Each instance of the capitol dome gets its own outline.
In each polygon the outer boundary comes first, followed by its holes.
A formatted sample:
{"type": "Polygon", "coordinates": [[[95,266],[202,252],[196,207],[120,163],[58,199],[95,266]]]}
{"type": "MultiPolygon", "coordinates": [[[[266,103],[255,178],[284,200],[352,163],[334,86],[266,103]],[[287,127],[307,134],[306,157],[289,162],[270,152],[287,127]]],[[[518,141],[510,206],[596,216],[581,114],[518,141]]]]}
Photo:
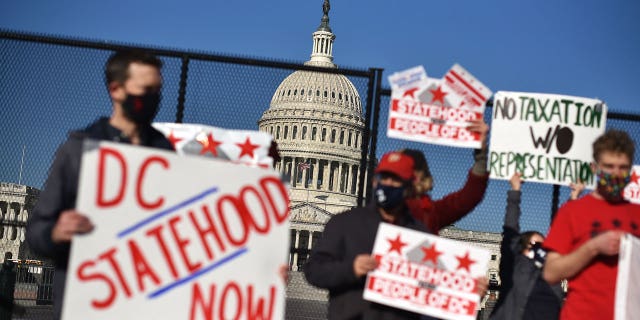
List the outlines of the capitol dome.
{"type": "MultiPolygon", "coordinates": [[[[294,72],[284,79],[275,91],[270,104],[270,108],[264,112],[258,123],[260,130],[270,133],[278,144],[281,159],[276,165],[276,170],[289,177],[292,221],[325,222],[314,210],[319,210],[329,215],[344,211],[356,205],[358,190],[363,132],[365,128],[360,95],[351,81],[341,74],[307,71],[294,72]]],[[[323,15],[320,26],[313,34],[313,46],[311,58],[305,65],[336,69],[332,53],[335,36],[329,26],[329,2],[325,0],[323,6],[323,15]]]]}

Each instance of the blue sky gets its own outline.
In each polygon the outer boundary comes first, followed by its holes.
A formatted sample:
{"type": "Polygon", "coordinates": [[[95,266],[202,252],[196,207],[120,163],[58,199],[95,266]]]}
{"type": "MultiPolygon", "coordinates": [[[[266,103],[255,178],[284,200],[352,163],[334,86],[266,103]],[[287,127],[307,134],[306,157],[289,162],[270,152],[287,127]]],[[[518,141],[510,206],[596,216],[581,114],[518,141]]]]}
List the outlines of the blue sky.
{"type": "MultiPolygon", "coordinates": [[[[631,0],[538,1],[445,1],[417,0],[395,1],[361,0],[331,1],[330,24],[336,36],[333,61],[341,67],[361,69],[372,67],[383,68],[385,75],[421,64],[431,77],[440,78],[455,63],[459,63],[494,91],[502,90],[553,93],[598,98],[607,102],[611,111],[640,114],[640,19],[640,2],[631,0]]],[[[298,62],[308,61],[311,50],[311,34],[318,27],[322,13],[322,0],[227,1],[199,0],[170,1],[162,0],[102,1],[58,0],[0,1],[0,29],[92,40],[298,62]]],[[[81,127],[93,119],[85,116],[73,118],[53,112],[42,112],[43,102],[29,98],[34,107],[21,112],[30,114],[37,126],[14,132],[12,120],[0,127],[0,135],[14,137],[5,140],[0,162],[11,164],[0,168],[0,181],[16,182],[22,142],[27,145],[27,161],[35,151],[52,155],[57,145],[63,141],[67,129],[81,127]],[[27,132],[37,132],[40,140],[36,141],[27,132]]],[[[85,64],[79,70],[56,64],[62,82],[42,86],[30,95],[54,96],[65,101],[88,99],[98,94],[106,102],[107,97],[98,76],[78,91],[56,92],[69,79],[99,72],[106,57],[102,52],[89,56],[78,56],[85,64]]],[[[504,204],[502,196],[509,186],[503,181],[491,181],[489,193],[496,193],[493,201],[484,203],[478,212],[463,220],[461,227],[499,231],[504,204]]],[[[40,188],[48,164],[49,156],[26,162],[24,183],[40,188]]],[[[32,73],[9,79],[0,76],[0,114],[12,100],[1,98],[6,92],[40,77],[37,68],[32,73]]],[[[531,196],[522,205],[535,209],[540,203],[549,201],[550,185],[531,185],[523,190],[531,196]]],[[[548,223],[548,208],[535,215],[523,216],[523,227],[545,231],[548,223]]],[[[465,175],[454,173],[457,177],[450,182],[436,175],[436,199],[462,184],[465,175]]],[[[191,76],[190,90],[192,104],[199,103],[198,86],[207,86],[208,73],[191,76]]],[[[451,175],[448,160],[428,155],[430,163],[442,175],[451,175]]],[[[434,153],[449,152],[471,161],[467,151],[433,147],[434,153]]],[[[28,58],[3,61],[0,53],[0,71],[4,70],[1,63],[30,64],[28,58]]],[[[379,145],[378,153],[397,147],[388,143],[379,145]]],[[[164,69],[175,77],[177,64],[170,64],[164,69]]],[[[166,121],[173,115],[160,112],[159,117],[166,121]]],[[[51,52],[29,52],[45,58],[51,52]]],[[[561,201],[568,196],[563,187],[561,201]]],[[[170,82],[165,75],[165,92],[170,82]]],[[[65,55],[64,50],[54,54],[65,55]]],[[[265,105],[271,96],[265,96],[265,105]]],[[[288,72],[275,75],[284,77],[288,72]]]]}
{"type": "MultiPolygon", "coordinates": [[[[631,0],[537,1],[442,1],[420,0],[394,1],[362,0],[334,1],[330,14],[332,28],[337,37],[334,48],[335,61],[338,65],[357,68],[380,67],[388,73],[423,64],[430,76],[441,77],[454,62],[460,63],[495,91],[502,90],[556,93],[599,98],[607,102],[611,110],[637,113],[640,78],[640,2],[631,0]]],[[[226,1],[204,0],[167,1],[163,0],[100,1],[61,0],[26,0],[22,1],[3,1],[0,5],[0,28],[108,41],[122,42],[293,61],[306,61],[310,53],[310,34],[320,23],[322,0],[226,1]]]]}

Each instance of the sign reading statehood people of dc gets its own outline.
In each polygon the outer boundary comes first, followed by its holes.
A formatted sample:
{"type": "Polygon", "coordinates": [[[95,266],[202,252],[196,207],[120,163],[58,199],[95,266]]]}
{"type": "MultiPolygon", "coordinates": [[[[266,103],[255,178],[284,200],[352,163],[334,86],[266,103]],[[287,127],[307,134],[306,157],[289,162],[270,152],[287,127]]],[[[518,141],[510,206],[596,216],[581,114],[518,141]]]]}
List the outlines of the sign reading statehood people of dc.
{"type": "Polygon", "coordinates": [[[508,180],[516,171],[523,173],[523,178],[529,181],[565,185],[581,180],[588,186],[593,186],[593,175],[590,169],[592,158],[592,142],[605,131],[607,107],[601,100],[561,95],[517,92],[497,92],[495,96],[491,126],[491,134],[489,164],[491,178],[508,180]]]}
{"type": "Polygon", "coordinates": [[[394,74],[389,77],[392,88],[392,93],[387,130],[388,137],[406,140],[459,147],[479,148],[481,144],[480,136],[465,129],[472,120],[482,119],[486,101],[491,95],[491,91],[457,63],[447,73],[443,79],[428,78],[422,67],[416,67],[394,74]]]}
{"type": "Polygon", "coordinates": [[[630,182],[627,186],[624,191],[624,198],[628,200],[633,203],[640,204],[640,165],[634,165],[632,168],[630,182]]]}
{"type": "Polygon", "coordinates": [[[173,145],[177,153],[181,155],[198,155],[211,158],[215,158],[248,165],[266,168],[272,168],[273,160],[269,155],[269,149],[271,145],[272,137],[268,133],[259,131],[226,129],[199,124],[157,123],[153,123],[154,128],[162,132],[173,145]]]}
{"type": "Polygon", "coordinates": [[[112,143],[89,141],[85,145],[80,176],[77,209],[88,215],[96,227],[91,233],[73,237],[63,310],[63,319],[207,319],[282,319],[284,313],[285,287],[277,269],[285,263],[288,251],[288,194],[275,171],[199,157],[185,157],[161,150],[112,143]]]}
{"type": "Polygon", "coordinates": [[[393,307],[442,319],[450,319],[471,320],[475,319],[480,300],[477,285],[477,278],[486,275],[490,252],[484,249],[474,247],[462,242],[451,240],[381,222],[378,230],[372,254],[378,262],[378,267],[367,276],[364,294],[364,299],[393,307]]]}

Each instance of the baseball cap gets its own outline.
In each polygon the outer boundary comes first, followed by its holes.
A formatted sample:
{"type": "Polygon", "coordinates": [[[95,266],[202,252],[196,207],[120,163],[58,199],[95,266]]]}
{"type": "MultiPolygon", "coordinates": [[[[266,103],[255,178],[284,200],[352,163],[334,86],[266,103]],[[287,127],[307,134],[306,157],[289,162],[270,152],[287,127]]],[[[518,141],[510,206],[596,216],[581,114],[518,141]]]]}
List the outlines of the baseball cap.
{"type": "Polygon", "coordinates": [[[409,156],[400,152],[394,152],[389,152],[383,155],[375,171],[376,174],[385,172],[393,174],[406,181],[413,179],[414,175],[414,163],[413,159],[409,156]]]}

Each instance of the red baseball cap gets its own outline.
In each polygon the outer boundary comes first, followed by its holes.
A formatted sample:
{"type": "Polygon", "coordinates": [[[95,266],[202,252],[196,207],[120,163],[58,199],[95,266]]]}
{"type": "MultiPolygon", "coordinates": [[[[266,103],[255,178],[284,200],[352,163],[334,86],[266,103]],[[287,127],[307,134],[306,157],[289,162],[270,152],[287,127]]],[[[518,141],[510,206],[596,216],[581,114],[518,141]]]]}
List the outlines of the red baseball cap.
{"type": "Polygon", "coordinates": [[[385,172],[393,174],[406,181],[412,180],[414,177],[414,163],[413,159],[409,156],[400,152],[393,152],[389,152],[383,155],[375,171],[375,174],[385,172]]]}

